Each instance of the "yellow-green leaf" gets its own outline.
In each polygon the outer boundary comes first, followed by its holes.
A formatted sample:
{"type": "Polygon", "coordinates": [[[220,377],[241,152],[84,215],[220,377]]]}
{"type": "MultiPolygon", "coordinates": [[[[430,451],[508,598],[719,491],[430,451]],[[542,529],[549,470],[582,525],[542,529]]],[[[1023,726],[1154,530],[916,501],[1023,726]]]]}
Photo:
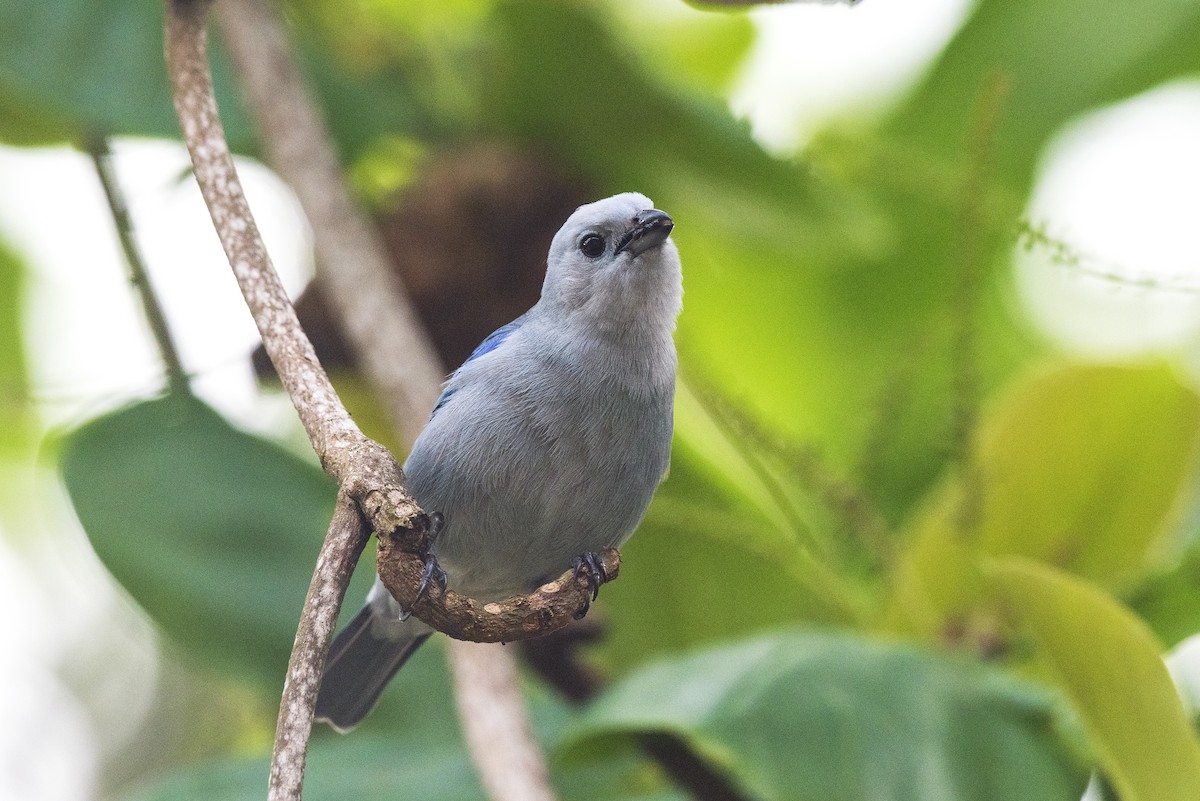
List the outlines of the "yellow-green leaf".
{"type": "Polygon", "coordinates": [[[1141,570],[1155,554],[1179,504],[1182,489],[1189,484],[1200,421],[1200,397],[1180,383],[1167,366],[1075,365],[1038,376],[1022,385],[999,406],[981,428],[975,453],[982,507],[979,536],[987,553],[1020,555],[1047,562],[1111,587],[1141,570]]]}
{"type": "Polygon", "coordinates": [[[1032,638],[1038,656],[1045,660],[1077,710],[1103,768],[1124,801],[1194,801],[1200,797],[1200,748],[1160,654],[1159,646],[1145,624],[1095,585],[1040,564],[1016,557],[989,559],[984,575],[1017,625],[1032,638]]]}

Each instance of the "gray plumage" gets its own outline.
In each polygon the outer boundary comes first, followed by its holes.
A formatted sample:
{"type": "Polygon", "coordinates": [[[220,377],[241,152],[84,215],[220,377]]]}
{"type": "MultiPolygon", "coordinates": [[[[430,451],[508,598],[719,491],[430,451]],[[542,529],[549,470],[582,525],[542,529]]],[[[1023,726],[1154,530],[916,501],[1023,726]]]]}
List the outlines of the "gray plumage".
{"type": "MultiPolygon", "coordinates": [[[[453,589],[482,600],[496,600],[532,589],[567,570],[576,556],[623,544],[640,521],[669,464],[676,358],[672,336],[682,299],[681,263],[669,234],[674,223],[641,194],[625,193],[577,208],[552,240],[541,298],[526,314],[492,334],[449,379],[432,417],[416,441],[404,467],[411,492],[425,510],[441,512],[446,522],[433,549],[453,589]]],[[[363,612],[334,640],[317,703],[317,717],[344,731],[359,723],[374,705],[388,680],[432,630],[416,619],[401,622],[399,605],[376,579],[363,612]]]]}

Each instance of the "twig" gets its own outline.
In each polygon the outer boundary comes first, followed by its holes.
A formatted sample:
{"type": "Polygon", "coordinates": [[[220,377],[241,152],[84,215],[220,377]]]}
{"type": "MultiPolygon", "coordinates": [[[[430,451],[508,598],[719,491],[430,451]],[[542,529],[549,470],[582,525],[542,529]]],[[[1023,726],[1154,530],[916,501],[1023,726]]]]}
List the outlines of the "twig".
{"type": "Polygon", "coordinates": [[[331,138],[292,52],[287,32],[273,3],[265,0],[224,0],[216,5],[216,20],[236,70],[249,112],[254,116],[267,160],[295,192],[314,233],[317,274],[337,320],[360,358],[379,399],[385,404],[396,433],[410,444],[419,434],[439,394],[445,371],[392,268],[378,231],[351,197],[331,138]]]}
{"type": "MultiPolygon", "coordinates": [[[[417,599],[415,589],[425,567],[419,559],[396,559],[392,552],[405,546],[386,536],[380,536],[380,557],[378,566],[381,579],[401,605],[427,623],[457,639],[481,643],[515,642],[557,630],[567,625],[590,601],[590,584],[587,574],[569,569],[558,578],[525,595],[515,596],[499,602],[484,603],[449,590],[443,591],[433,582],[421,599],[417,599]]],[[[598,554],[608,581],[617,577],[620,563],[619,551],[608,549],[598,554]]]]}
{"type": "Polygon", "coordinates": [[[992,74],[985,81],[968,135],[968,164],[961,190],[958,225],[957,282],[954,304],[954,330],[951,356],[953,373],[953,426],[951,436],[951,459],[957,466],[963,478],[965,490],[957,515],[959,529],[969,537],[978,526],[982,503],[980,484],[969,454],[970,439],[976,426],[979,398],[977,354],[977,315],[984,269],[984,228],[987,217],[986,181],[992,165],[994,143],[1009,85],[1008,81],[1002,74],[992,74]]]}
{"type": "Polygon", "coordinates": [[[904,345],[896,350],[897,358],[883,381],[867,425],[856,467],[853,472],[861,488],[878,488],[884,479],[887,454],[913,395],[916,369],[928,348],[929,332],[924,328],[916,334],[908,338],[904,345]]]}
{"type": "Polygon", "coordinates": [[[136,289],[155,343],[165,366],[168,388],[172,394],[186,394],[190,392],[188,379],[161,305],[151,286],[145,264],[133,234],[133,226],[125,199],[111,163],[112,155],[107,138],[101,134],[87,137],[84,145],[92,161],[104,193],[129,270],[130,282],[136,289]]]}
{"type": "MultiPolygon", "coordinates": [[[[710,385],[691,376],[689,383],[696,398],[749,462],[751,454],[758,463],[756,473],[774,480],[756,455],[756,451],[775,456],[790,476],[807,492],[817,499],[878,563],[887,564],[892,554],[892,542],[887,524],[863,491],[851,481],[838,476],[815,447],[794,444],[771,432],[744,410],[739,408],[710,385]]],[[[778,488],[771,494],[783,496],[783,490],[778,488]]],[[[807,539],[815,541],[811,533],[807,539]]]]}
{"type": "Polygon", "coordinates": [[[556,797],[551,787],[545,759],[532,733],[527,716],[510,714],[513,707],[524,709],[515,662],[511,657],[497,660],[495,655],[506,652],[501,646],[452,641],[450,647],[456,691],[455,696],[465,738],[489,798],[516,801],[553,801],[556,797]]]}
{"type": "Polygon", "coordinates": [[[284,736],[277,736],[273,750],[269,782],[271,798],[299,798],[303,780],[308,736],[313,724],[314,709],[327,651],[335,629],[339,609],[355,566],[370,532],[353,501],[340,494],[307,594],[287,672],[284,698],[278,714],[277,729],[284,736]]]}
{"type": "MultiPolygon", "coordinates": [[[[355,503],[382,542],[392,545],[384,562],[397,562],[403,576],[415,576],[423,567],[422,555],[428,550],[428,520],[403,487],[399,466],[386,450],[361,434],[339,401],[299,325],[271,265],[246,204],[218,119],[206,54],[205,19],[210,0],[167,0],[166,45],[168,68],[177,113],[210,214],[271,359],[296,409],[325,470],[340,481],[342,495],[355,503]]],[[[303,715],[282,715],[276,750],[291,758],[290,770],[272,770],[271,799],[299,799],[303,772],[294,768],[302,764],[311,728],[311,698],[289,686],[285,687],[284,708],[294,703],[309,710],[303,715]]],[[[365,314],[351,303],[339,310],[358,320],[348,333],[369,346],[380,339],[372,314],[385,315],[394,310],[395,295],[363,299],[379,281],[347,290],[365,304],[365,314]]],[[[561,584],[562,605],[579,609],[590,590],[576,580],[561,584]]],[[[435,594],[413,612],[424,621],[446,595],[435,594]]],[[[300,656],[318,676],[323,666],[323,649],[300,656]]],[[[375,372],[393,369],[387,358],[367,360],[375,372]]],[[[322,597],[334,618],[340,606],[340,597],[322,597]]],[[[388,587],[403,600],[406,592],[414,595],[415,581],[404,587],[388,587]]],[[[498,633],[499,640],[528,636],[525,621],[506,638],[498,633]]],[[[467,620],[473,613],[492,615],[490,607],[467,605],[467,620]]],[[[393,386],[407,382],[402,360],[393,360],[400,365],[393,386]]],[[[515,622],[519,616],[505,613],[508,601],[497,605],[502,619],[515,622]]],[[[480,619],[476,627],[493,631],[495,622],[480,619]]],[[[511,716],[524,715],[523,706],[509,704],[511,716]]],[[[551,616],[550,624],[566,623],[570,618],[551,616]]],[[[321,572],[336,562],[332,559],[317,566],[321,572]]],[[[329,582],[314,574],[314,586],[329,582]]],[[[390,347],[404,347],[410,340],[401,340],[390,347]]],[[[505,742],[492,742],[491,747],[505,747],[505,742]]],[[[428,381],[418,383],[428,394],[428,381]]]]}

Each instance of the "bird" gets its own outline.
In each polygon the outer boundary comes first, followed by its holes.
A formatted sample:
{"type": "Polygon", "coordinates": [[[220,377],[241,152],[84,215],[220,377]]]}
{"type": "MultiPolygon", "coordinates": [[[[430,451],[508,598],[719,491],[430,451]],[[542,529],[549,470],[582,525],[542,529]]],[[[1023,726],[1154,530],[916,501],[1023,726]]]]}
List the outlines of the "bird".
{"type": "MultiPolygon", "coordinates": [[[[622,545],[638,526],[669,467],[677,361],[674,332],[683,294],[681,259],[671,235],[675,222],[641,193],[627,192],[578,207],[551,240],[540,298],[528,311],[488,336],[446,381],[428,422],[415,441],[403,467],[409,491],[437,523],[426,574],[483,603],[527,593],[571,568],[586,564],[598,590],[598,551],[622,545]]],[[[434,630],[408,615],[377,578],[363,608],[332,642],[317,699],[315,717],[344,733],[365,719],[396,672],[434,630]]]]}

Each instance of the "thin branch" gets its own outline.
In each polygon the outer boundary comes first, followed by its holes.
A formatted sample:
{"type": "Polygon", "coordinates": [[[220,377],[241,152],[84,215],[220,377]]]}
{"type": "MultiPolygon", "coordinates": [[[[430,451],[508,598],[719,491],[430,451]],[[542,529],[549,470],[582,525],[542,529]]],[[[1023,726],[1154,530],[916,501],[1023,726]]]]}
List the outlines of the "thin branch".
{"type": "Polygon", "coordinates": [[[147,321],[165,367],[169,392],[176,394],[190,393],[188,378],[162,308],[150,282],[143,258],[134,236],[132,220],[112,164],[112,155],[107,138],[101,134],[87,137],[84,143],[102,187],[127,264],[131,283],[138,293],[147,321]]]}
{"type": "Polygon", "coordinates": [[[1066,241],[1051,234],[1045,221],[1022,219],[1015,224],[1014,239],[1017,245],[1027,252],[1041,251],[1046,257],[1049,264],[1060,267],[1074,274],[1098,280],[1114,287],[1187,295],[1200,294],[1200,286],[1188,273],[1171,276],[1153,275],[1144,271],[1140,274],[1129,266],[1085,252],[1066,241]]]}
{"type": "MultiPolygon", "coordinates": [[[[879,564],[887,564],[891,558],[893,547],[889,528],[864,491],[853,482],[838,475],[815,447],[791,443],[765,427],[744,409],[740,408],[704,381],[691,377],[688,382],[692,392],[714,421],[750,463],[752,455],[764,480],[775,480],[757,454],[761,453],[774,456],[790,477],[804,490],[821,503],[826,510],[834,515],[839,525],[856,538],[865,551],[879,564]]],[[[784,497],[783,489],[777,486],[775,493],[784,497]]],[[[809,532],[808,540],[817,541],[809,532]]]]}
{"type": "Polygon", "coordinates": [[[465,738],[489,797],[497,801],[554,801],[556,797],[550,783],[546,761],[532,731],[526,715],[512,715],[512,708],[524,709],[515,662],[502,645],[451,641],[450,648],[456,690],[455,697],[465,738]]]}
{"type": "MultiPolygon", "coordinates": [[[[249,211],[218,118],[207,61],[205,23],[209,0],[167,0],[166,49],[169,76],[178,116],[210,214],[271,359],[326,471],[340,481],[342,496],[353,501],[388,551],[380,557],[381,570],[393,563],[407,584],[388,588],[402,601],[415,601],[415,588],[428,546],[428,519],[405,490],[399,466],[386,449],[362,435],[340,402],[319,363],[274,272],[249,211]]],[[[499,640],[513,640],[569,623],[570,616],[550,612],[537,598],[545,588],[527,598],[517,598],[497,604],[464,603],[451,618],[499,640]],[[497,620],[514,627],[509,633],[498,629],[497,620]]],[[[296,781],[283,786],[284,765],[272,770],[271,798],[299,799],[301,774],[293,768],[303,762],[312,721],[312,697],[303,694],[295,700],[303,713],[281,715],[276,750],[290,765],[286,775],[296,781]]],[[[373,291],[380,282],[339,289],[357,302],[340,303],[339,313],[357,322],[347,329],[364,350],[383,340],[377,319],[395,311],[397,295],[373,291]]],[[[577,610],[586,604],[590,587],[573,574],[549,592],[552,608],[577,610]]],[[[396,387],[413,381],[402,359],[389,359],[390,351],[376,351],[381,357],[366,359],[371,374],[389,372],[392,380],[381,385],[396,387]]],[[[463,632],[439,626],[431,619],[454,595],[432,591],[413,614],[456,637],[463,632]]],[[[410,398],[432,397],[431,382],[417,375],[410,398]]],[[[412,435],[409,410],[420,401],[408,403],[409,411],[395,412],[399,429],[412,435]]],[[[524,709],[518,695],[507,702],[507,717],[524,719],[524,709]]],[[[310,650],[295,656],[309,673],[321,673],[310,650]]],[[[437,371],[436,362],[426,358],[424,374],[437,371]]],[[[392,348],[411,346],[411,337],[391,343],[392,348]]],[[[321,602],[332,604],[334,618],[339,602],[324,597],[321,602]]],[[[318,573],[331,570],[329,561],[318,565],[318,573]]],[[[490,742],[492,748],[505,748],[512,743],[490,742]]],[[[330,580],[313,578],[330,587],[330,580]]]]}
{"type": "MultiPolygon", "coordinates": [[[[481,643],[514,642],[542,635],[562,628],[587,609],[591,599],[591,585],[587,573],[569,569],[558,578],[525,595],[514,596],[499,602],[484,603],[449,590],[443,591],[433,583],[419,600],[415,590],[424,570],[424,562],[403,550],[405,546],[386,536],[380,536],[379,574],[382,581],[403,608],[413,610],[413,614],[432,626],[456,639],[481,643]]],[[[598,554],[607,582],[615,579],[619,573],[620,557],[616,549],[608,549],[598,554]]]]}
{"type": "Polygon", "coordinates": [[[194,172],[219,237],[267,351],[326,471],[339,479],[345,472],[349,447],[365,439],[340,402],[300,325],[267,253],[245,197],[220,122],[207,61],[206,12],[210,3],[206,0],[167,0],[166,55],[176,110],[192,160],[194,172]]]}
{"type": "Polygon", "coordinates": [[[979,481],[969,455],[970,439],[976,427],[979,400],[977,338],[979,302],[985,270],[984,235],[988,212],[986,182],[993,163],[995,140],[1009,86],[1008,80],[999,73],[988,76],[984,83],[968,135],[968,165],[961,189],[958,225],[957,274],[952,351],[953,387],[953,425],[951,437],[951,457],[963,477],[965,489],[957,517],[960,530],[969,536],[977,529],[982,501],[979,481]]]}
{"type": "Polygon", "coordinates": [[[310,583],[289,664],[277,722],[277,731],[284,734],[275,739],[269,783],[269,799],[300,799],[303,782],[308,736],[313,724],[314,709],[327,654],[345,592],[358,559],[370,535],[370,530],[353,501],[345,496],[340,495],[310,583]]]}
{"type": "Polygon", "coordinates": [[[216,19],[246,99],[246,106],[255,119],[267,161],[293,189],[313,230],[318,277],[333,308],[334,315],[357,352],[380,400],[385,404],[396,433],[410,444],[419,434],[438,396],[446,372],[392,268],[378,230],[353,199],[324,121],[293,54],[288,34],[273,3],[262,0],[224,0],[216,5],[216,19]]]}

